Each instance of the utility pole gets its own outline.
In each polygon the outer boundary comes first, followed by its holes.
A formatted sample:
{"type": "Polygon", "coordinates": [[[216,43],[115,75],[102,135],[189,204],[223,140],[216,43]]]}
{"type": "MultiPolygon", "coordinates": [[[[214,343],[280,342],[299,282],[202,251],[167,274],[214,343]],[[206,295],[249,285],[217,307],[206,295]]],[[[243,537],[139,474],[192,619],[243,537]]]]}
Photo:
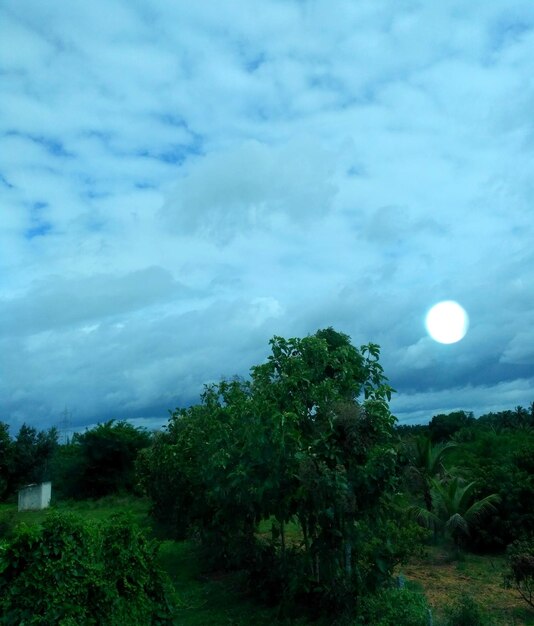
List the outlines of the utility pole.
{"type": "Polygon", "coordinates": [[[71,416],[72,418],[72,414],[66,406],[62,414],[62,419],[58,422],[59,439],[60,443],[65,445],[69,443],[69,435],[72,423],[71,416]]]}

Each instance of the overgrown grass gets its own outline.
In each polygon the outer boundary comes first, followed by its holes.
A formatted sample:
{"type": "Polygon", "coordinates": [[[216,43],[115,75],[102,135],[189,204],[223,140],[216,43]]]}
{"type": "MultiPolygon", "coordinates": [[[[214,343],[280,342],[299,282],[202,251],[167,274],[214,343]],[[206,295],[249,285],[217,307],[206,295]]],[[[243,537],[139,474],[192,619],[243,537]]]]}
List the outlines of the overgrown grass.
{"type": "Polygon", "coordinates": [[[164,541],[161,545],[160,554],[161,564],[171,579],[174,589],[173,600],[176,607],[176,624],[183,626],[253,626],[261,626],[289,624],[289,621],[279,620],[275,609],[271,609],[259,606],[243,593],[240,575],[226,573],[205,577],[200,569],[195,546],[190,542],[164,541]]]}

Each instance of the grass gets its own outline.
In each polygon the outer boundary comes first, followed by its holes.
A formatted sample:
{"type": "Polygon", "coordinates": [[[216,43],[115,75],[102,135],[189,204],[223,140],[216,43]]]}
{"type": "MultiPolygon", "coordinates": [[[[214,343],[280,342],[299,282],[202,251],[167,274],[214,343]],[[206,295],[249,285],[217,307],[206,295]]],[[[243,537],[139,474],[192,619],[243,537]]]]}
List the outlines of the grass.
{"type": "Polygon", "coordinates": [[[506,566],[504,556],[485,556],[470,554],[462,554],[460,559],[454,560],[445,549],[433,546],[428,551],[426,558],[414,560],[402,569],[402,573],[410,582],[422,588],[438,621],[443,619],[446,607],[450,606],[451,601],[467,593],[489,612],[499,626],[534,626],[534,613],[513,589],[505,589],[503,585],[503,577],[506,566]]]}
{"type": "Polygon", "coordinates": [[[17,503],[0,504],[0,521],[7,516],[15,514],[15,524],[23,523],[30,525],[40,524],[45,518],[50,510],[70,512],[78,514],[89,520],[98,521],[107,519],[110,515],[122,513],[129,514],[139,526],[150,532],[152,528],[152,524],[149,514],[150,502],[145,499],[128,496],[111,496],[97,500],[67,501],[57,502],[48,509],[37,511],[31,511],[17,512],[17,503]]]}
{"type": "Polygon", "coordinates": [[[165,541],[161,543],[160,554],[161,564],[170,578],[174,589],[173,598],[176,609],[176,624],[183,626],[251,626],[268,626],[272,624],[283,624],[288,623],[277,618],[276,610],[259,606],[243,593],[239,576],[234,574],[218,574],[204,577],[200,569],[195,547],[191,542],[185,541],[181,542],[165,541]]]}

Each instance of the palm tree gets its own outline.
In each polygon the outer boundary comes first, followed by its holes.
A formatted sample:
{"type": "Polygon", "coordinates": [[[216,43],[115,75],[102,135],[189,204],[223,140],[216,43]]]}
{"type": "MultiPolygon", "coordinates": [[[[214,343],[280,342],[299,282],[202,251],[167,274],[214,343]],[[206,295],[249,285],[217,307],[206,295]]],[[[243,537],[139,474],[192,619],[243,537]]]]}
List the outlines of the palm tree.
{"type": "Polygon", "coordinates": [[[482,516],[495,509],[494,505],[500,501],[500,497],[495,493],[478,500],[473,499],[476,482],[464,484],[457,476],[448,482],[431,479],[432,487],[431,493],[432,497],[433,511],[425,516],[428,521],[444,528],[451,536],[457,548],[459,547],[462,539],[468,535],[471,524],[482,516]]]}
{"type": "Polygon", "coordinates": [[[429,437],[421,436],[415,440],[415,446],[411,469],[414,474],[418,477],[422,484],[423,496],[426,508],[428,512],[432,512],[432,498],[431,494],[432,480],[439,474],[444,474],[444,470],[443,461],[445,453],[449,450],[457,446],[455,442],[441,443],[433,445],[429,437]]]}

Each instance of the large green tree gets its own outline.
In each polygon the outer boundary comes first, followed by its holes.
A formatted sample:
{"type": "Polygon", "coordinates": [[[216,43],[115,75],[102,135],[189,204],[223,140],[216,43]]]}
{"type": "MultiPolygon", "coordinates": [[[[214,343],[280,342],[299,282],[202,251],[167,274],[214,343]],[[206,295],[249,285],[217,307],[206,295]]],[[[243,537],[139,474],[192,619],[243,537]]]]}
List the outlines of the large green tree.
{"type": "Polygon", "coordinates": [[[251,368],[250,380],[231,380],[207,387],[199,406],[174,411],[166,431],[139,457],[138,468],[142,483],[153,500],[155,512],[180,526],[179,533],[194,532],[217,565],[240,566],[261,574],[260,580],[279,578],[281,593],[305,589],[325,593],[330,598],[352,598],[373,580],[377,583],[379,569],[387,577],[396,549],[382,532],[388,525],[391,497],[397,482],[397,450],[388,403],[392,392],[379,362],[379,347],[374,344],[354,348],[348,336],[329,328],[303,338],[274,337],[270,342],[271,352],[266,362],[251,368]],[[272,521],[272,535],[268,545],[257,541],[256,531],[261,520],[272,521]],[[298,524],[302,545],[297,551],[287,537],[287,526],[298,524]],[[383,538],[369,549],[370,535],[383,538]]]}
{"type": "Polygon", "coordinates": [[[60,447],[54,460],[53,475],[59,489],[64,496],[81,498],[88,497],[101,497],[113,493],[133,491],[136,483],[135,462],[140,451],[150,445],[151,437],[147,431],[123,421],[110,420],[82,433],[75,433],[71,443],[60,447]]]}
{"type": "Polygon", "coordinates": [[[351,578],[353,569],[353,550],[356,540],[356,522],[378,506],[394,475],[396,456],[390,435],[394,420],[386,405],[392,393],[379,362],[379,348],[373,344],[358,349],[351,345],[349,337],[330,328],[303,339],[272,338],[271,347],[272,353],[266,363],[252,368],[252,386],[260,419],[267,427],[264,455],[269,456],[271,493],[267,494],[271,512],[279,523],[282,557],[284,553],[284,524],[295,516],[301,526],[309,569],[316,581],[320,581],[323,569],[329,575],[351,578]]]}

